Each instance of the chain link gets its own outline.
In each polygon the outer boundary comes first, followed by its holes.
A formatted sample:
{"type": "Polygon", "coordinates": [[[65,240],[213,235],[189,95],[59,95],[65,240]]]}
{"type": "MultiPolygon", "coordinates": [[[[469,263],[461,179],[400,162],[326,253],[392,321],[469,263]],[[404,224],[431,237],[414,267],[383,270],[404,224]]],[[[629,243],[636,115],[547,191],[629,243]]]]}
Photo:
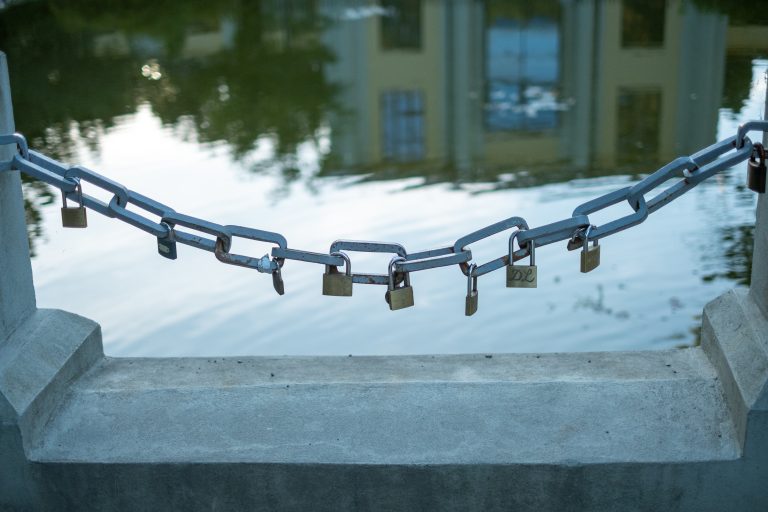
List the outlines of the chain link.
{"type": "MultiPolygon", "coordinates": [[[[278,233],[243,226],[223,225],[177,212],[170,207],[82,166],[69,166],[29,148],[22,134],[0,135],[0,145],[16,144],[18,152],[10,161],[0,162],[0,171],[16,170],[60,189],[67,199],[82,201],[82,205],[106,216],[116,218],[158,238],[176,242],[213,253],[223,263],[250,268],[272,275],[274,288],[282,296],[284,289],[281,270],[286,260],[317,264],[329,267],[341,267],[352,264],[344,251],[395,254],[395,261],[393,265],[395,286],[405,280],[408,273],[455,265],[471,280],[530,256],[531,249],[567,240],[569,251],[581,247],[586,239],[594,242],[644,222],[648,216],[712,176],[749,158],[754,146],[746,134],[750,131],[768,131],[768,121],[748,121],[739,127],[736,135],[715,143],[689,156],[679,157],[633,185],[613,191],[586,202],[575,208],[571,217],[533,228],[521,217],[511,217],[482,228],[457,239],[453,245],[410,253],[401,244],[369,241],[337,240],[331,244],[327,254],[289,248],[286,238],[278,233]],[[482,264],[472,263],[471,244],[514,228],[513,236],[517,238],[519,249],[513,252],[511,242],[507,254],[482,264]],[[256,257],[230,252],[233,238],[242,238],[274,244],[270,254],[256,257]],[[589,216],[625,201],[633,211],[599,226],[592,225],[589,216]],[[78,194],[76,188],[84,183],[113,195],[107,204],[87,193],[78,194]],[[677,176],[681,179],[649,199],[647,195],[677,176]],[[155,220],[127,208],[131,205],[159,218],[155,220]]],[[[353,283],[364,284],[389,285],[389,274],[355,273],[351,275],[353,283]]]]}

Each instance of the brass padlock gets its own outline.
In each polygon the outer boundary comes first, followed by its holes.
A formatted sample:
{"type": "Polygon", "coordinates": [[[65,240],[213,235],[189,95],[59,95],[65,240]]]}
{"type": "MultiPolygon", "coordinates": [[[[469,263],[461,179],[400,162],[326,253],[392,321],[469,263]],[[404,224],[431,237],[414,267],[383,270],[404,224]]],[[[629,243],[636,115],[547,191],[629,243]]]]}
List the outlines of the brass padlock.
{"type": "Polygon", "coordinates": [[[388,269],[388,277],[389,279],[388,290],[385,295],[385,299],[389,305],[390,310],[397,310],[407,308],[414,305],[413,289],[410,284],[409,272],[405,272],[403,286],[396,287],[394,275],[396,263],[407,260],[403,257],[397,256],[390,261],[388,269]]]}
{"type": "Polygon", "coordinates": [[[174,224],[164,219],[162,219],[160,223],[165,226],[168,230],[167,236],[163,238],[159,237],[157,239],[157,243],[158,253],[165,258],[173,260],[177,259],[177,247],[174,235],[174,224]]]}
{"type": "Polygon", "coordinates": [[[66,228],[87,228],[87,214],[83,203],[82,190],[82,186],[78,180],[76,187],[78,202],[78,207],[67,207],[67,196],[66,192],[62,190],[63,205],[61,211],[62,225],[66,228]]]}
{"type": "Polygon", "coordinates": [[[535,264],[535,242],[532,240],[528,242],[530,259],[530,265],[515,265],[513,257],[514,249],[514,240],[524,230],[517,230],[510,236],[509,243],[508,264],[506,270],[506,287],[511,288],[537,288],[537,268],[535,264]]]}
{"type": "Polygon", "coordinates": [[[477,268],[477,264],[472,264],[468,267],[467,276],[467,294],[465,304],[465,316],[472,316],[478,311],[478,294],[477,283],[478,277],[477,275],[473,275],[477,268]]]}
{"type": "Polygon", "coordinates": [[[324,274],[323,275],[322,294],[330,296],[337,296],[350,297],[353,293],[353,280],[351,272],[351,262],[349,256],[342,252],[334,252],[330,255],[340,257],[345,261],[345,272],[341,273],[336,266],[330,265],[326,265],[324,274]]]}
{"type": "Polygon", "coordinates": [[[748,188],[758,193],[765,193],[766,189],[766,151],[762,144],[756,142],[753,146],[753,152],[750,156],[748,164],[748,188]],[[756,152],[759,160],[755,162],[755,154],[756,152]]]}
{"type": "Polygon", "coordinates": [[[583,237],[583,241],[580,264],[580,272],[585,273],[592,271],[600,265],[600,247],[597,240],[594,241],[592,246],[589,246],[589,235],[593,226],[591,225],[586,228],[583,237]]]}

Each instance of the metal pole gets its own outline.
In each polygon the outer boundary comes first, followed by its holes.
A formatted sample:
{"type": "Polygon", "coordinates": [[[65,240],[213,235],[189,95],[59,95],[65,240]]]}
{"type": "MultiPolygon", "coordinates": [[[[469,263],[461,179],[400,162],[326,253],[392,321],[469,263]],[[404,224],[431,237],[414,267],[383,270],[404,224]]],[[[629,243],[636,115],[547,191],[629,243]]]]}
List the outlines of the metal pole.
{"type": "MultiPolygon", "coordinates": [[[[24,206],[19,171],[0,172],[0,343],[10,335],[36,308],[35,296],[30,259],[24,206]]],[[[0,134],[13,133],[15,129],[13,115],[9,78],[6,55],[0,51],[0,134]]],[[[11,159],[17,149],[12,145],[0,146],[0,161],[11,159]]]]}
{"type": "MultiPolygon", "coordinates": [[[[768,317],[768,201],[765,194],[759,194],[756,216],[757,217],[754,237],[753,260],[750,295],[753,300],[760,308],[765,316],[768,317]]],[[[768,119],[768,93],[767,91],[764,115],[764,119],[768,119]]],[[[768,145],[768,133],[764,133],[763,138],[764,145],[768,145]]],[[[768,74],[763,78],[768,80],[768,74]]]]}

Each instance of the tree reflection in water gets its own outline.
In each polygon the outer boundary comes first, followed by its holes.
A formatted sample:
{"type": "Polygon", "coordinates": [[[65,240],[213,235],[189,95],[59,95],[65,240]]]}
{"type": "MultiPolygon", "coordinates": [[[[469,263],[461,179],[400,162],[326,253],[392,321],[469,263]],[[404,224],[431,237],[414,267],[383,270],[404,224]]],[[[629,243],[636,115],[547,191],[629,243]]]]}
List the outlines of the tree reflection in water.
{"type": "MultiPolygon", "coordinates": [[[[150,0],[135,0],[116,4],[69,1],[30,2],[0,10],[0,47],[8,56],[17,129],[26,135],[31,146],[59,160],[73,161],[78,144],[98,153],[100,136],[111,129],[119,116],[135,113],[140,105],[147,104],[163,123],[204,143],[225,140],[235,159],[244,158],[260,137],[268,136],[274,143],[274,161],[290,163],[298,144],[314,137],[328,112],[334,109],[335,87],[324,80],[323,66],[334,58],[317,37],[323,22],[311,1],[286,3],[223,1],[158,2],[150,0]],[[200,44],[190,44],[199,35],[200,44]]],[[[55,197],[48,186],[25,178],[25,200],[31,248],[42,233],[40,206],[52,203],[55,197]]],[[[286,182],[295,179],[294,165],[265,165],[283,171],[286,182]]]]}
{"type": "Polygon", "coordinates": [[[718,234],[712,238],[718,240],[717,271],[705,273],[702,277],[703,281],[708,282],[717,279],[725,279],[741,286],[749,286],[751,282],[751,275],[754,240],[754,223],[720,228],[718,234]],[[721,268],[724,262],[727,268],[721,268]]]}

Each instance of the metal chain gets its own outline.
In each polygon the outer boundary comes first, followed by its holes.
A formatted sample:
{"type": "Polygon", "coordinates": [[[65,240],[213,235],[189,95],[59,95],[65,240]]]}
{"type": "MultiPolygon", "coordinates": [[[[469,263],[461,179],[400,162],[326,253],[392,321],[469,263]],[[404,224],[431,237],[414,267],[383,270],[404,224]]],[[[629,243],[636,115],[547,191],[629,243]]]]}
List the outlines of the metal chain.
{"type": "Polygon", "coordinates": [[[636,183],[588,201],[576,207],[571,217],[531,229],[522,217],[511,217],[458,238],[452,246],[409,253],[402,244],[367,241],[336,240],[331,245],[327,254],[289,248],[286,238],[277,233],[241,226],[223,225],[180,213],[166,205],[147,197],[82,166],[69,166],[29,148],[23,134],[0,135],[0,145],[16,144],[19,151],[10,161],[0,162],[0,171],[17,170],[60,189],[64,197],[108,217],[116,218],[156,237],[160,254],[175,259],[175,244],[171,256],[166,253],[176,242],[214,253],[216,258],[223,263],[251,268],[272,275],[274,288],[280,295],[284,293],[281,270],[286,260],[326,265],[326,275],[343,276],[337,269],[351,263],[346,251],[387,253],[395,255],[392,271],[386,274],[350,273],[352,283],[396,286],[406,281],[407,273],[455,265],[471,280],[528,257],[535,248],[566,240],[568,249],[573,250],[644,222],[648,216],[715,174],[750,158],[755,148],[746,134],[750,131],[768,131],[768,121],[749,121],[740,126],[736,135],[707,147],[690,156],[678,158],[636,183]],[[507,254],[483,264],[470,263],[473,257],[469,245],[507,230],[513,230],[507,254]],[[234,237],[244,238],[273,244],[272,253],[259,257],[230,253],[234,237]],[[598,226],[593,225],[588,216],[626,201],[633,212],[598,226]],[[83,183],[110,193],[113,197],[107,204],[81,191],[83,183]],[[650,199],[645,196],[674,177],[682,178],[650,199]],[[160,218],[159,222],[129,209],[130,205],[160,218]],[[520,248],[513,252],[512,239],[516,237],[520,248]]]}

